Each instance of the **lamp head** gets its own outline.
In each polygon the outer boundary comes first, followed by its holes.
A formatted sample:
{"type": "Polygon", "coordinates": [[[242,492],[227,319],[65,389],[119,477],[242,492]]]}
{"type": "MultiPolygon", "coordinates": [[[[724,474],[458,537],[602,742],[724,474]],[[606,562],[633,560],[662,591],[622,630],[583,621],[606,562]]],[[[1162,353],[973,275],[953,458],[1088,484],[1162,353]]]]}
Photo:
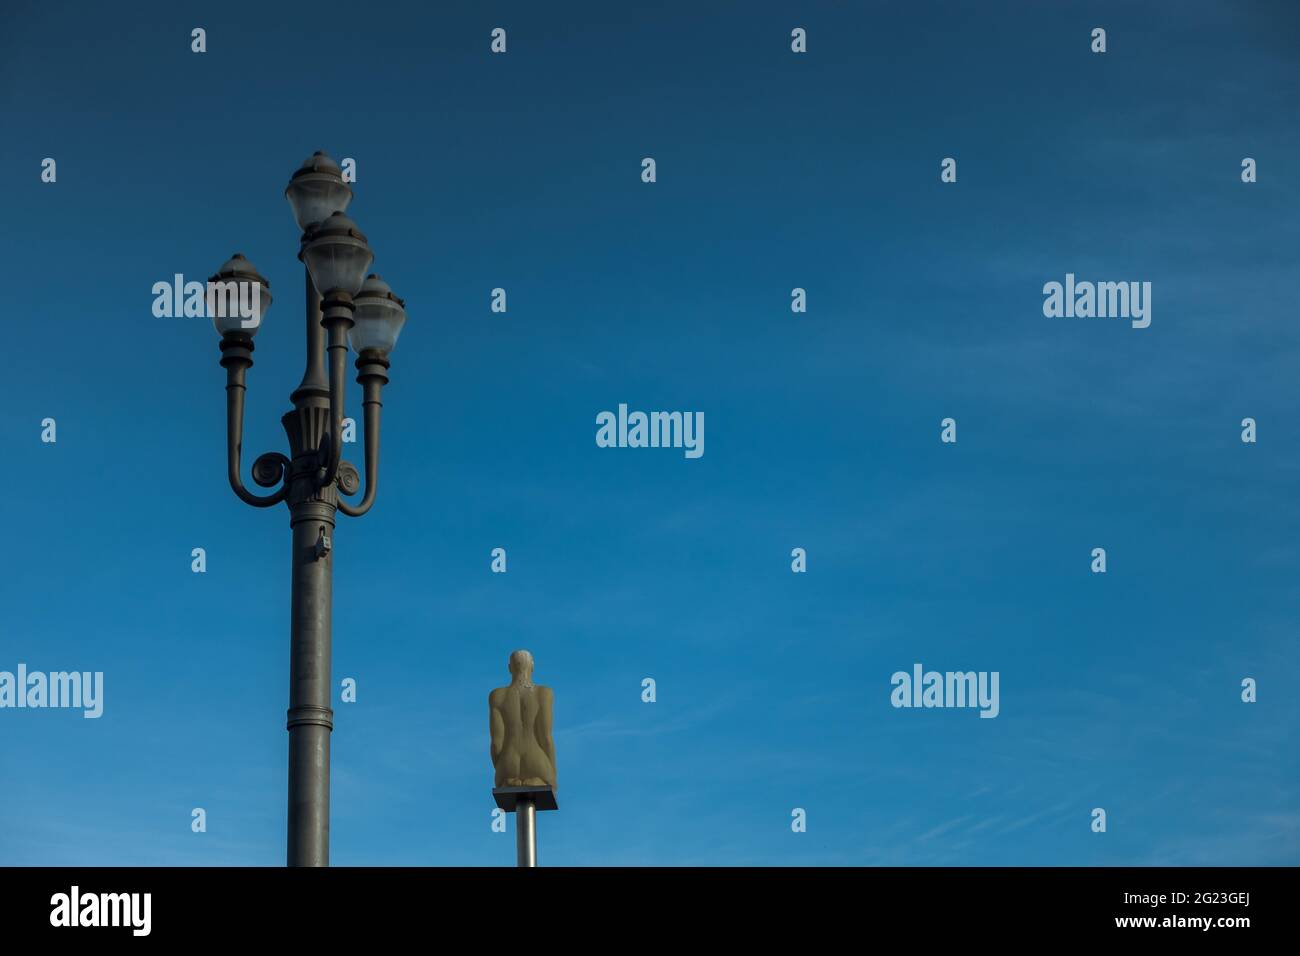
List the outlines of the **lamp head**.
{"type": "Polygon", "coordinates": [[[311,227],[324,221],[333,213],[345,211],[353,195],[349,185],[343,181],[341,169],[335,161],[322,151],[318,151],[305,160],[292,177],[285,192],[297,224],[305,234],[311,227]]]}
{"type": "Polygon", "coordinates": [[[272,301],[269,283],[241,253],[236,253],[207,281],[206,300],[208,312],[217,331],[224,336],[231,333],[241,333],[251,337],[255,335],[272,301]]]}
{"type": "Polygon", "coordinates": [[[354,297],[362,285],[366,272],[373,260],[373,255],[364,236],[353,221],[340,211],[335,211],[306,235],[299,257],[305,262],[317,291],[323,296],[336,289],[354,297]]]}
{"type": "Polygon", "coordinates": [[[376,275],[371,273],[365,280],[355,298],[354,325],[350,331],[351,347],[358,355],[367,349],[377,351],[386,356],[391,352],[406,320],[404,301],[396,296],[386,282],[376,275]]]}

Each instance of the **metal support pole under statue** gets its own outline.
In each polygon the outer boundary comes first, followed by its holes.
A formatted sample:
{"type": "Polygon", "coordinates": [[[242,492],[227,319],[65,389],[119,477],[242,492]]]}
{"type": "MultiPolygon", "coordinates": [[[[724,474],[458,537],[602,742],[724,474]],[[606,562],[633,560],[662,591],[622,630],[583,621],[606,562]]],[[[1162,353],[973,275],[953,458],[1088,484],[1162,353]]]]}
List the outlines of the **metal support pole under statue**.
{"type": "Polygon", "coordinates": [[[538,865],[536,822],[536,812],[558,809],[554,788],[546,786],[534,787],[498,787],[493,789],[492,793],[498,807],[508,813],[513,812],[515,816],[517,855],[517,866],[521,868],[532,868],[538,865]]]}
{"type": "Polygon", "coordinates": [[[521,797],[516,805],[517,866],[531,868],[537,866],[536,827],[536,807],[532,797],[521,797]]]}

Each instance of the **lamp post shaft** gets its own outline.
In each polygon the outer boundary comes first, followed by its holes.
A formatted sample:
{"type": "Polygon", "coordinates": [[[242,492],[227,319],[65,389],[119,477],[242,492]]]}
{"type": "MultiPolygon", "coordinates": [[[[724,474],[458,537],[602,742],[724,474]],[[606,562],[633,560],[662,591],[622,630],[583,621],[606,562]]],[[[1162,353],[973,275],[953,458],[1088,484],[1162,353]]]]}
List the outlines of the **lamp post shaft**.
{"type": "Polygon", "coordinates": [[[290,668],[290,707],[288,713],[289,750],[287,863],[291,866],[327,866],[329,861],[329,801],[330,737],[332,729],[331,682],[332,553],[320,553],[323,541],[333,539],[333,519],[326,520],[321,507],[294,508],[292,540],[292,614],[290,668]]]}
{"type": "Polygon", "coordinates": [[[317,487],[318,451],[329,428],[329,392],[324,363],[324,339],[320,325],[320,300],[308,275],[306,290],[307,368],[303,381],[292,397],[295,408],[283,417],[292,452],[288,493],[292,532],[292,576],[289,710],[287,724],[289,739],[287,865],[292,866],[327,866],[329,862],[329,803],[330,737],[332,730],[332,550],[337,504],[335,486],[317,487]]]}

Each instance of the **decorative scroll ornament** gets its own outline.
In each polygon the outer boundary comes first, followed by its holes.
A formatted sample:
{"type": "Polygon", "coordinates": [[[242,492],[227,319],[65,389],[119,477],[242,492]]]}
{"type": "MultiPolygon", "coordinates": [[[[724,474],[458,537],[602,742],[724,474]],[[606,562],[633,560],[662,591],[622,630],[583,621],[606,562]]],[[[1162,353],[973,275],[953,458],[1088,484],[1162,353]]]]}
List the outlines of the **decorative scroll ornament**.
{"type": "Polygon", "coordinates": [[[252,465],[252,477],[255,483],[262,487],[270,488],[280,484],[291,463],[287,456],[278,452],[268,452],[258,457],[252,465]]]}
{"type": "Polygon", "coordinates": [[[352,464],[346,461],[341,461],[339,465],[337,480],[340,489],[344,495],[355,495],[360,487],[361,481],[359,472],[352,464]]]}

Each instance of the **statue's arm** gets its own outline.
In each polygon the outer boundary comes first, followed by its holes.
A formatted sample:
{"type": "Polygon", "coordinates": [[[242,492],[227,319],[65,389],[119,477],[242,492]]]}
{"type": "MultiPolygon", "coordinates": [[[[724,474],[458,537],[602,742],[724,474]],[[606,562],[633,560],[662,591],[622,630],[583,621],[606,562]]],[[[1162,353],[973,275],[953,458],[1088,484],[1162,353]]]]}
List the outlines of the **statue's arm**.
{"type": "Polygon", "coordinates": [[[538,726],[539,742],[547,756],[553,769],[558,777],[555,748],[552,735],[553,709],[554,694],[549,688],[545,688],[545,694],[544,705],[541,709],[538,726]]]}
{"type": "Polygon", "coordinates": [[[500,712],[493,704],[491,695],[489,701],[490,738],[490,754],[494,767],[503,748],[505,728],[503,718],[500,712]]]}

